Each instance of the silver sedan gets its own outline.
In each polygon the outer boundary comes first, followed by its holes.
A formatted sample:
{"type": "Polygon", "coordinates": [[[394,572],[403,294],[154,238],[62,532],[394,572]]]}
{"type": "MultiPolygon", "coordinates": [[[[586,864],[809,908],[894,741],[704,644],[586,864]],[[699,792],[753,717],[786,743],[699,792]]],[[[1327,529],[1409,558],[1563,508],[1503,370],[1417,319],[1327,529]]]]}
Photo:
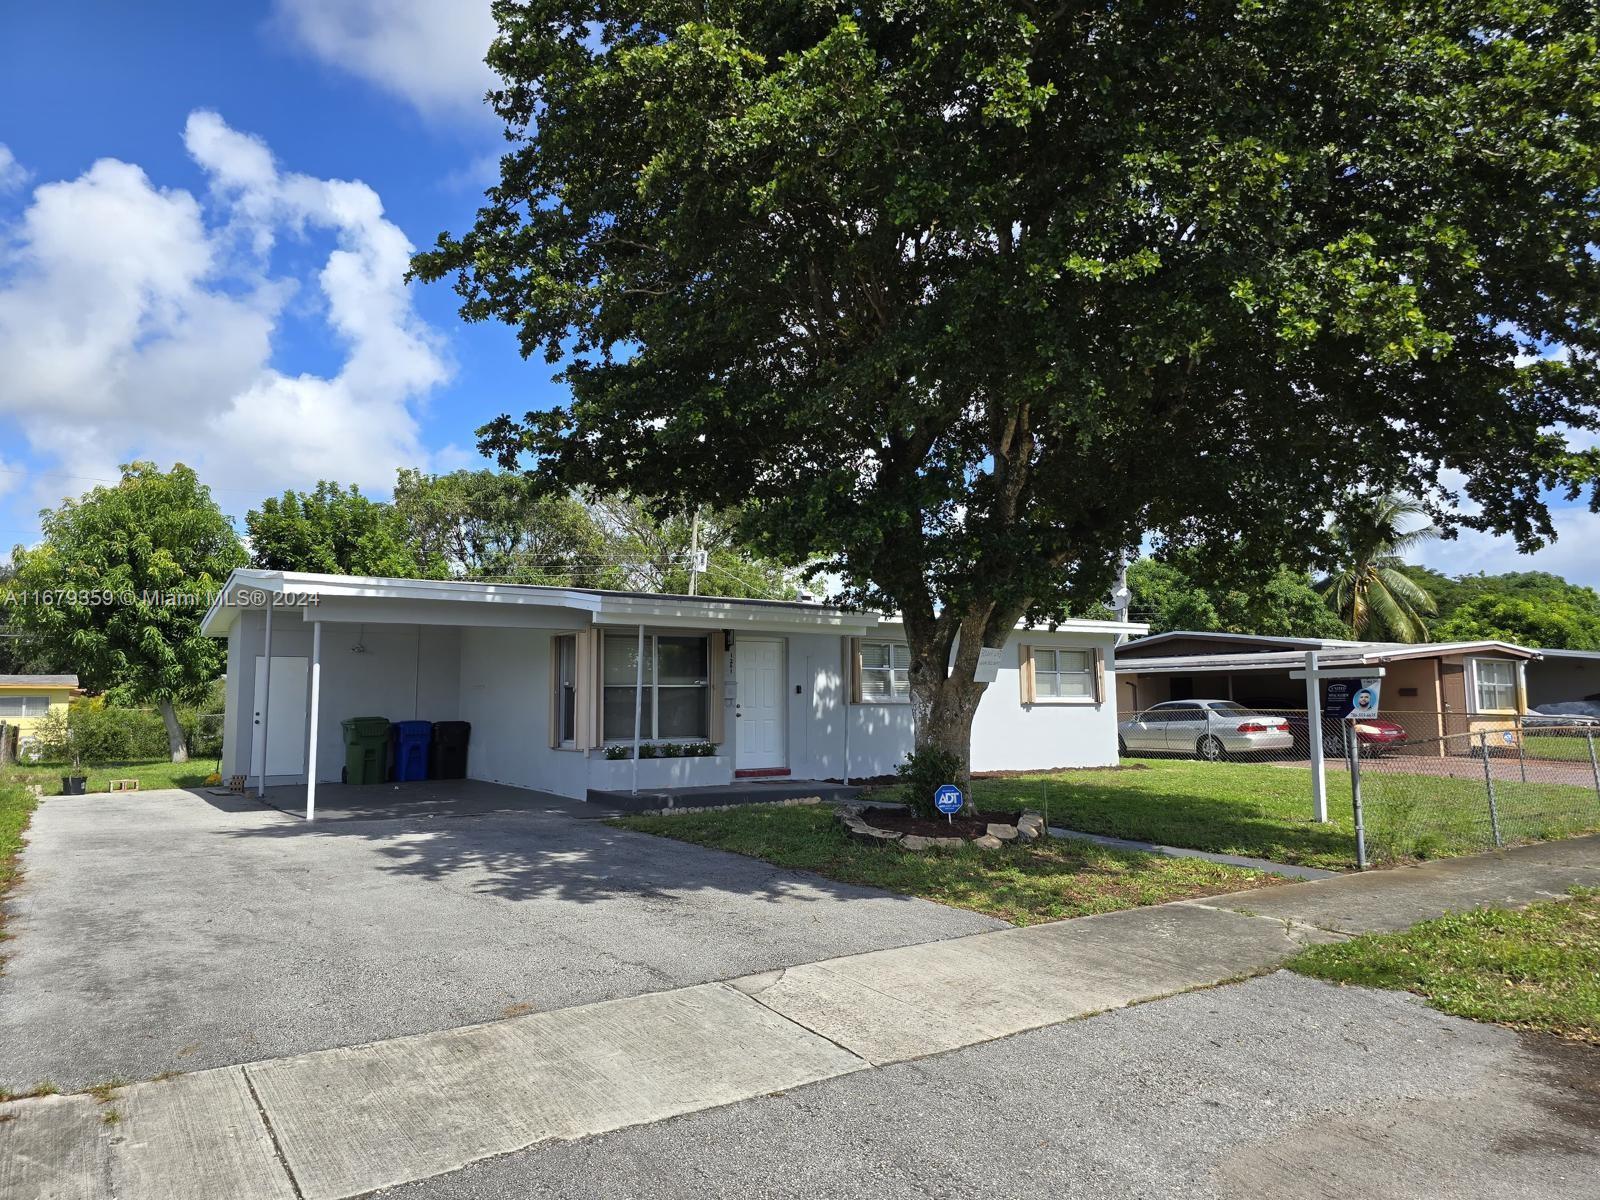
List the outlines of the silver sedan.
{"type": "Polygon", "coordinates": [[[1192,755],[1212,762],[1231,756],[1290,750],[1295,743],[1286,717],[1259,714],[1229,700],[1185,700],[1162,703],[1119,723],[1119,751],[1124,755],[1159,752],[1192,755]]]}

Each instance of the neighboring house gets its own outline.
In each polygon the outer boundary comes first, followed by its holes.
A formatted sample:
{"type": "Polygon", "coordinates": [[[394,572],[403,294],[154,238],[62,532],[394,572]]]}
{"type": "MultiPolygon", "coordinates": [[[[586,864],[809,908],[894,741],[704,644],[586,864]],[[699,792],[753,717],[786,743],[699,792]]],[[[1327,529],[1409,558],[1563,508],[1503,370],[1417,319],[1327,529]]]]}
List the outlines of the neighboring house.
{"type": "MultiPolygon", "coordinates": [[[[468,776],[572,796],[633,786],[634,762],[606,756],[632,752],[635,704],[641,709],[641,742],[709,745],[706,756],[641,759],[636,777],[641,788],[726,784],[738,778],[859,779],[890,774],[913,746],[908,657],[902,626],[893,618],[813,604],[487,583],[426,581],[237,570],[204,619],[204,632],[229,641],[222,773],[279,783],[305,783],[313,696],[318,717],[315,741],[315,779],[338,782],[344,757],[340,721],[359,716],[471,722],[468,776]],[[642,688],[636,659],[641,637],[645,648],[642,688]],[[270,706],[264,665],[270,628],[270,706]]],[[[1146,627],[1110,621],[1068,621],[1054,630],[1020,629],[1009,639],[973,722],[972,766],[979,770],[1109,765],[1118,760],[1110,653],[1117,640],[1146,627]]]]}
{"type": "Polygon", "coordinates": [[[0,675],[0,723],[18,728],[18,749],[23,752],[34,735],[39,721],[53,710],[65,712],[72,697],[79,691],[78,676],[69,674],[46,675],[0,675]]]}
{"type": "Polygon", "coordinates": [[[1389,643],[1176,631],[1131,641],[1116,648],[1119,713],[1130,715],[1165,701],[1201,698],[1230,699],[1257,709],[1306,709],[1306,684],[1289,673],[1305,668],[1307,651],[1316,650],[1322,668],[1384,667],[1381,710],[1391,715],[1415,714],[1405,721],[1413,739],[1503,729],[1506,717],[1528,711],[1528,666],[1542,652],[1493,640],[1446,643],[1389,643]]]}
{"type": "Polygon", "coordinates": [[[1538,708],[1542,705],[1580,701],[1600,702],[1600,651],[1541,649],[1539,659],[1526,665],[1527,698],[1530,708],[1538,708]]]}

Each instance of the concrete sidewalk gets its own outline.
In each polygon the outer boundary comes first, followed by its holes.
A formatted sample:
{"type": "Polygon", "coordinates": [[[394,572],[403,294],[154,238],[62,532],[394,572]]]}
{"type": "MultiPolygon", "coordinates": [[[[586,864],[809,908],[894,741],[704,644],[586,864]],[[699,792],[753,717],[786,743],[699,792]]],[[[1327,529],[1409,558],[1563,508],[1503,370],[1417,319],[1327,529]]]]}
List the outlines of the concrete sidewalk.
{"type": "Polygon", "coordinates": [[[1600,836],[1485,856],[1148,908],[849,956],[762,975],[133,1085],[102,1102],[87,1094],[0,1104],[0,1196],[179,1200],[206,1198],[333,1200],[432,1176],[545,1141],[575,1139],[716,1107],[1269,970],[1304,946],[1368,929],[1387,929],[1476,904],[1517,905],[1600,882],[1600,836]]]}

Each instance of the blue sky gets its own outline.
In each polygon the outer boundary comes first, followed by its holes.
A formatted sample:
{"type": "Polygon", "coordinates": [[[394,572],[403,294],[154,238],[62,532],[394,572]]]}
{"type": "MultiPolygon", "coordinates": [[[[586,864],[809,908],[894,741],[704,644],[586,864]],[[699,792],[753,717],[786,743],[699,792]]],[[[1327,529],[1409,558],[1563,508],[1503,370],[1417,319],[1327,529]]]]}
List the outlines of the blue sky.
{"type": "MultiPolygon", "coordinates": [[[[480,97],[491,80],[480,59],[492,32],[485,0],[243,0],[223,4],[65,0],[8,7],[0,22],[0,546],[33,539],[38,508],[87,489],[133,456],[191,463],[235,517],[273,492],[331,477],[385,496],[399,464],[442,470],[477,464],[472,430],[495,414],[547,407],[563,398],[545,363],[521,360],[509,329],[460,323],[449,287],[406,288],[399,280],[408,251],[469,224],[503,141],[480,97]]],[[[1559,512],[1562,541],[1529,560],[1501,540],[1471,535],[1423,553],[1423,560],[1448,572],[1542,567],[1600,586],[1600,520],[1572,507],[1559,512]]]]}

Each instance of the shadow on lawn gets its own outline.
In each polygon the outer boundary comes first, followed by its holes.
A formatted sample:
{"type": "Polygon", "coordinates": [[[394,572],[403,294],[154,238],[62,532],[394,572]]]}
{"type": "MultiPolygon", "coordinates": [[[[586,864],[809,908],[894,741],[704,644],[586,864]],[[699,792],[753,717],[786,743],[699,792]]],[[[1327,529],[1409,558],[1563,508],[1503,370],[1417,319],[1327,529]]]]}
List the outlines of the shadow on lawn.
{"type": "Polygon", "coordinates": [[[719,892],[777,903],[814,902],[827,899],[912,898],[871,888],[840,883],[808,872],[773,866],[758,859],[657,836],[613,828],[602,823],[549,814],[499,811],[455,817],[423,816],[307,821],[293,818],[260,827],[229,830],[226,836],[241,840],[352,840],[365,843],[387,861],[382,870],[510,901],[560,900],[588,904],[628,898],[669,907],[686,901],[686,893],[719,892]]]}

